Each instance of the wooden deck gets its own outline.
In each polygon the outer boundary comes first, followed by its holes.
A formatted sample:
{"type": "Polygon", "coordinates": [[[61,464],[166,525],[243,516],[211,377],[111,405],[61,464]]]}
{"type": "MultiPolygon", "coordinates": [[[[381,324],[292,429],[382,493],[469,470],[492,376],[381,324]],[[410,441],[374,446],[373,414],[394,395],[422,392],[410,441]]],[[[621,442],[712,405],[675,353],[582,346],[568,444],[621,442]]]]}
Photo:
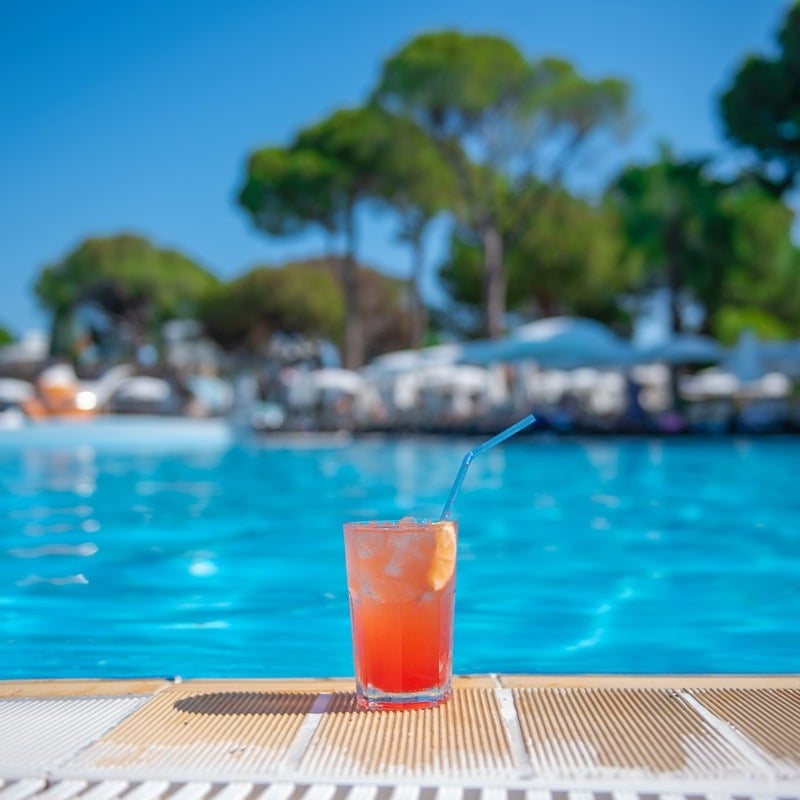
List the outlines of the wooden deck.
{"type": "Polygon", "coordinates": [[[403,800],[602,800],[800,799],[800,676],[553,677],[491,675],[457,677],[452,702],[435,710],[367,713],[355,708],[351,680],[47,681],[0,682],[0,800],[403,800]]]}

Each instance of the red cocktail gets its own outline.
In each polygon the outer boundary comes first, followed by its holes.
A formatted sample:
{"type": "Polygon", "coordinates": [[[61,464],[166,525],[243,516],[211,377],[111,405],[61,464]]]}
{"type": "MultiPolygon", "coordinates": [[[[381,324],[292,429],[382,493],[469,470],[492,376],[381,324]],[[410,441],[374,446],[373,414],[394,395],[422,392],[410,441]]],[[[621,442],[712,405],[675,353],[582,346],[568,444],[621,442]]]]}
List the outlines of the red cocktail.
{"type": "Polygon", "coordinates": [[[433,706],[448,700],[451,691],[453,622],[457,525],[454,521],[424,522],[406,518],[397,522],[365,522],[344,524],[344,532],[358,705],[367,708],[407,708],[433,706]]]}

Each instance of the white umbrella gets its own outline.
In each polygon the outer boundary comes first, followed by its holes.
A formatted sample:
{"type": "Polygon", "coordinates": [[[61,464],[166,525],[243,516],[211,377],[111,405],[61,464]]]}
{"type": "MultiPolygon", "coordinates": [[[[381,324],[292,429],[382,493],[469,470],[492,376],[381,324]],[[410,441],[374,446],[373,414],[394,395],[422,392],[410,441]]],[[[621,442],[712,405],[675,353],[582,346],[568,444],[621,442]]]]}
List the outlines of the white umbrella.
{"type": "Polygon", "coordinates": [[[35,394],[35,387],[30,382],[23,380],[11,378],[0,378],[0,401],[2,402],[19,404],[31,399],[35,394]]]}
{"type": "Polygon", "coordinates": [[[733,397],[739,390],[741,384],[737,377],[729,372],[715,368],[711,368],[700,372],[694,375],[684,377],[680,383],[681,394],[690,400],[694,400],[733,397]]]}
{"type": "Polygon", "coordinates": [[[20,340],[4,346],[0,348],[0,363],[35,364],[43,362],[48,357],[49,347],[49,338],[47,334],[41,331],[33,331],[28,333],[20,340]]]}
{"type": "Polygon", "coordinates": [[[161,403],[170,399],[172,395],[172,388],[167,380],[149,376],[134,376],[126,379],[117,387],[113,396],[117,400],[147,403],[161,403]]]}
{"type": "Polygon", "coordinates": [[[365,380],[360,374],[354,371],[340,368],[324,368],[305,372],[297,372],[289,387],[288,402],[294,406],[312,405],[322,393],[326,392],[353,395],[357,395],[365,387],[365,380]]]}
{"type": "Polygon", "coordinates": [[[740,387],[739,396],[745,399],[768,399],[775,400],[787,398],[791,394],[792,388],[792,382],[786,375],[777,372],[767,373],[757,380],[745,383],[740,387]]]}
{"type": "Polygon", "coordinates": [[[205,375],[192,375],[187,377],[186,382],[189,389],[195,397],[199,399],[205,408],[214,413],[226,413],[232,409],[234,401],[234,391],[232,385],[227,381],[217,376],[205,375]]]}
{"type": "Polygon", "coordinates": [[[356,394],[364,387],[364,378],[357,372],[345,369],[331,367],[311,371],[305,374],[305,378],[309,381],[312,387],[319,391],[336,391],[349,394],[356,394]]]}
{"type": "Polygon", "coordinates": [[[362,374],[372,377],[395,375],[416,370],[430,365],[443,364],[454,364],[461,359],[463,349],[461,345],[453,343],[447,343],[430,347],[390,352],[377,357],[362,369],[362,374]]]}
{"type": "Polygon", "coordinates": [[[642,363],[659,362],[678,365],[718,363],[725,357],[726,351],[722,345],[711,337],[686,332],[673,335],[665,341],[655,345],[638,349],[638,361],[642,363]]]}
{"type": "Polygon", "coordinates": [[[682,379],[680,386],[681,392],[687,399],[694,400],[726,397],[747,400],[763,399],[768,400],[786,399],[792,392],[792,381],[784,374],[775,372],[767,373],[755,380],[743,381],[732,373],[725,370],[712,368],[682,379]]]}
{"type": "Polygon", "coordinates": [[[630,344],[600,322],[591,319],[563,316],[543,319],[520,326],[507,337],[494,341],[485,340],[465,345],[463,359],[475,362],[533,360],[545,366],[563,368],[575,368],[585,366],[622,365],[631,363],[634,353],[630,344]]]}
{"type": "Polygon", "coordinates": [[[736,344],[723,364],[723,368],[734,375],[740,380],[745,382],[758,380],[767,372],[761,352],[760,342],[751,331],[747,330],[741,334],[736,344]]]}
{"type": "Polygon", "coordinates": [[[416,374],[418,385],[422,388],[437,390],[483,391],[488,389],[492,374],[487,369],[473,365],[459,364],[430,367],[416,374]]]}
{"type": "Polygon", "coordinates": [[[756,380],[771,372],[780,372],[793,377],[800,377],[800,341],[759,340],[750,330],[743,332],[724,363],[725,368],[737,375],[743,381],[756,380]]]}
{"type": "Polygon", "coordinates": [[[66,363],[57,363],[43,369],[38,376],[37,381],[41,387],[77,387],[78,382],[76,374],[72,366],[66,363]]]}

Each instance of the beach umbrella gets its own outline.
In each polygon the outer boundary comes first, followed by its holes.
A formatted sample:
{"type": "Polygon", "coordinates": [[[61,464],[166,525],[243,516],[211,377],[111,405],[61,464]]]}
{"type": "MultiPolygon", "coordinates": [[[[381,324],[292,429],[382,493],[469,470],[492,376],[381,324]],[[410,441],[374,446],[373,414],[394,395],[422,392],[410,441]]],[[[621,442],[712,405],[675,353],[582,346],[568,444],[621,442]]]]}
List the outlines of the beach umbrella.
{"type": "Polygon", "coordinates": [[[756,380],[743,383],[738,392],[738,396],[743,399],[781,400],[790,396],[792,389],[792,380],[784,374],[779,372],[771,372],[765,374],[756,380]]]}
{"type": "Polygon", "coordinates": [[[723,398],[734,398],[744,400],[754,400],[758,399],[773,400],[786,399],[792,392],[792,380],[781,372],[768,372],[753,380],[744,381],[731,372],[716,367],[682,378],[680,385],[681,393],[688,399],[693,400],[723,398]]]}
{"type": "Polygon", "coordinates": [[[736,344],[731,350],[723,366],[744,381],[756,380],[771,372],[779,372],[795,378],[800,377],[800,341],[759,340],[749,329],[741,334],[736,344]]]}
{"type": "Polygon", "coordinates": [[[22,339],[0,347],[0,363],[23,365],[31,365],[43,363],[48,357],[50,345],[49,336],[42,331],[33,331],[26,334],[22,339]]]}
{"type": "Polygon", "coordinates": [[[759,380],[767,371],[763,356],[760,342],[751,331],[745,330],[740,336],[736,344],[731,350],[722,365],[723,369],[734,375],[741,381],[745,382],[759,380]]]}
{"type": "Polygon", "coordinates": [[[689,400],[695,400],[733,397],[739,391],[741,384],[738,378],[730,372],[716,368],[711,368],[683,378],[680,382],[680,393],[689,400]]]}
{"type": "Polygon", "coordinates": [[[435,390],[487,391],[492,375],[489,370],[475,365],[459,364],[451,364],[427,368],[417,374],[417,381],[420,388],[435,390]]]}
{"type": "Polygon", "coordinates": [[[634,351],[630,343],[616,335],[609,327],[595,320],[577,317],[560,316],[542,319],[518,327],[506,337],[496,340],[484,340],[464,344],[462,359],[476,363],[486,363],[494,361],[507,361],[532,360],[544,366],[563,369],[598,366],[624,365],[633,362],[634,351]]]}
{"type": "Polygon", "coordinates": [[[322,394],[344,394],[354,396],[360,393],[364,388],[366,383],[364,377],[355,371],[342,368],[331,367],[307,371],[297,371],[290,384],[287,398],[290,405],[295,406],[306,406],[314,404],[322,394]]]}
{"type": "Polygon", "coordinates": [[[659,362],[675,365],[706,364],[717,363],[726,357],[726,349],[713,338],[698,334],[682,332],[673,335],[666,340],[654,345],[637,348],[637,360],[642,363],[659,362]]]}
{"type": "Polygon", "coordinates": [[[34,397],[36,392],[33,384],[25,380],[10,378],[0,378],[0,402],[20,404],[34,397]]]}
{"type": "Polygon", "coordinates": [[[234,391],[232,385],[227,381],[217,376],[203,375],[191,375],[186,378],[186,384],[193,395],[203,404],[204,408],[213,413],[226,413],[232,409],[234,402],[234,391]]]}
{"type": "Polygon", "coordinates": [[[320,391],[329,391],[350,394],[357,394],[363,387],[365,382],[363,377],[358,372],[342,368],[331,367],[314,370],[307,373],[301,373],[302,378],[308,381],[313,389],[320,391]]]}
{"type": "Polygon", "coordinates": [[[161,378],[149,376],[132,376],[121,382],[114,392],[114,399],[118,401],[134,402],[146,404],[165,403],[173,397],[173,391],[169,382],[161,378]]]}
{"type": "Polygon", "coordinates": [[[361,370],[362,374],[369,377],[376,377],[396,375],[421,369],[431,365],[446,364],[453,364],[462,359],[463,347],[453,342],[424,348],[395,351],[378,356],[361,370]]]}

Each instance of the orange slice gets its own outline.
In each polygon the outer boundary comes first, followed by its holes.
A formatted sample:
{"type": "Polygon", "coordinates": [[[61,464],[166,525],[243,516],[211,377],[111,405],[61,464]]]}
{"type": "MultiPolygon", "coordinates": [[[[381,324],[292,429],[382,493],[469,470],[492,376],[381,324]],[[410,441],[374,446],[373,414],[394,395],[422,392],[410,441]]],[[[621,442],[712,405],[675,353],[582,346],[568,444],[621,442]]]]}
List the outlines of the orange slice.
{"type": "Polygon", "coordinates": [[[456,528],[453,522],[446,521],[438,525],[435,530],[435,543],[433,556],[427,575],[428,584],[436,591],[441,590],[451,579],[455,571],[456,555],[456,528]]]}

